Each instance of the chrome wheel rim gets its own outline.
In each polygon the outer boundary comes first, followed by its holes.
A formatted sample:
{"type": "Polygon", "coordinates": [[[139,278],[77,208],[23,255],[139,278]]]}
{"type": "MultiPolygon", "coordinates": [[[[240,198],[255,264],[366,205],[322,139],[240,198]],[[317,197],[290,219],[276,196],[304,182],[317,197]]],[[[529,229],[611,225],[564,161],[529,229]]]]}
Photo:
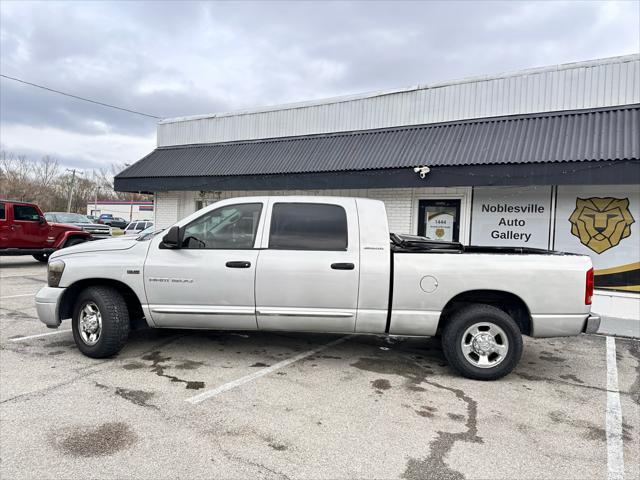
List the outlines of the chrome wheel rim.
{"type": "Polygon", "coordinates": [[[507,356],[509,349],[509,344],[507,336],[503,329],[492,323],[488,322],[480,322],[471,326],[464,332],[461,342],[461,348],[466,360],[473,365],[480,368],[492,368],[500,364],[507,356]]]}
{"type": "Polygon", "coordinates": [[[97,305],[93,302],[89,302],[84,305],[80,311],[78,325],[78,331],[83,342],[90,346],[95,345],[99,340],[102,328],[102,319],[100,311],[97,305]]]}

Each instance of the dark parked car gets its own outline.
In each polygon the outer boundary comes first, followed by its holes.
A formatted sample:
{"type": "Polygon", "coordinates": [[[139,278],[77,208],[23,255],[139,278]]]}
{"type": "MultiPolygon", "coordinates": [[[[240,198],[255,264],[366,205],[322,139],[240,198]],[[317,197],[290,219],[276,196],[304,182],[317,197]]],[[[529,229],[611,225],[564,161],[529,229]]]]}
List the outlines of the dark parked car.
{"type": "Polygon", "coordinates": [[[122,229],[126,228],[129,222],[124,219],[120,217],[115,217],[111,214],[101,214],[98,220],[98,223],[115,227],[122,229]]]}
{"type": "Polygon", "coordinates": [[[47,221],[57,223],[69,224],[77,226],[81,228],[92,235],[92,237],[96,239],[101,238],[107,238],[111,237],[111,228],[107,225],[103,225],[94,223],[86,216],[77,213],[57,212],[47,212],[44,214],[47,221]]]}

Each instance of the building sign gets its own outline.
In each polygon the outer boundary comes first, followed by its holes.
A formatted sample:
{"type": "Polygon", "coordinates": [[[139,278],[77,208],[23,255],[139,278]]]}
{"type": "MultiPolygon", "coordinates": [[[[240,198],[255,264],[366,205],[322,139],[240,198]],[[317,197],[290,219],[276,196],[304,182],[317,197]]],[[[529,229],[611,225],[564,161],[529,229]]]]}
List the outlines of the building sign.
{"type": "Polygon", "coordinates": [[[551,217],[551,187],[503,187],[497,188],[489,187],[483,188],[479,187],[474,189],[472,212],[471,245],[508,246],[518,246],[548,249],[549,241],[551,217]]]}
{"type": "Polygon", "coordinates": [[[626,186],[559,186],[557,190],[557,200],[555,220],[555,236],[553,248],[557,250],[586,254],[591,257],[594,265],[596,286],[598,288],[636,292],[640,292],[640,236],[636,222],[640,215],[640,194],[637,189],[626,186]]]}
{"type": "Polygon", "coordinates": [[[438,212],[436,213],[428,212],[427,217],[426,236],[431,239],[446,241],[453,241],[453,234],[455,218],[453,214],[445,212],[438,212]]]}

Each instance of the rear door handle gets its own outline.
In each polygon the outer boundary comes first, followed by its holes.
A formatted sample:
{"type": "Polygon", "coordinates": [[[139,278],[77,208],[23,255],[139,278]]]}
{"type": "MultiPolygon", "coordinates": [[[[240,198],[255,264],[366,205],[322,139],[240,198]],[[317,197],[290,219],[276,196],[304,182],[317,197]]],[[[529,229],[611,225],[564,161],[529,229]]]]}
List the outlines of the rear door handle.
{"type": "Polygon", "coordinates": [[[331,268],[335,270],[353,270],[356,266],[352,263],[333,263],[332,265],[331,263],[331,268]]]}
{"type": "Polygon", "coordinates": [[[251,265],[251,263],[247,261],[228,261],[230,262],[226,262],[226,267],[231,268],[249,268],[251,265]]]}

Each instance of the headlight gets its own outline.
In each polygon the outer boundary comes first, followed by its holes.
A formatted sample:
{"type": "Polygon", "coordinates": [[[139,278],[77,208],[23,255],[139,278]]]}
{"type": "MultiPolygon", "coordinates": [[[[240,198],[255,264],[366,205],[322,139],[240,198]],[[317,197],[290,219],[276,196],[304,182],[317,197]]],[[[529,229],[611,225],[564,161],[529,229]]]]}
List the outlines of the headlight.
{"type": "Polygon", "coordinates": [[[54,260],[53,262],[49,262],[48,267],[48,271],[47,278],[49,287],[58,287],[65,267],[65,263],[61,260],[54,260]]]}

